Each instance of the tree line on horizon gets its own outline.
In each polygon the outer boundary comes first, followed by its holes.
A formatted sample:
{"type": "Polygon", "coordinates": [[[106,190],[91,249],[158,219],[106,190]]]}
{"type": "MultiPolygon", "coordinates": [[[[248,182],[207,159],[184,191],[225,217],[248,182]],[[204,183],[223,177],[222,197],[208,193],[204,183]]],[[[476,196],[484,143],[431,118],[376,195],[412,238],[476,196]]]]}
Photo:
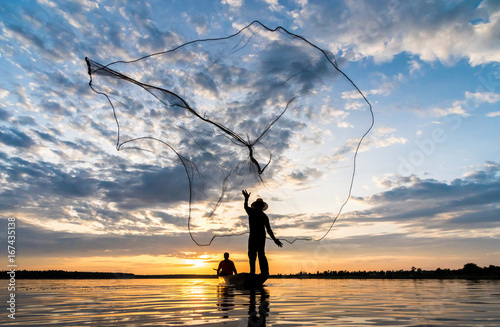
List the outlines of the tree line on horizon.
{"type": "Polygon", "coordinates": [[[300,272],[296,274],[283,275],[279,274],[278,277],[287,278],[287,277],[312,278],[385,278],[389,279],[393,278],[397,279],[398,278],[418,279],[423,278],[441,278],[445,279],[450,278],[477,278],[500,279],[500,266],[489,265],[488,267],[480,267],[474,263],[468,263],[463,266],[463,268],[454,270],[437,268],[436,270],[423,270],[420,268],[412,267],[411,270],[398,270],[362,271],[353,271],[341,270],[339,271],[329,270],[321,272],[317,271],[316,273],[300,272]]]}
{"type": "MultiPolygon", "coordinates": [[[[352,271],[342,270],[337,271],[331,270],[313,273],[301,272],[294,274],[278,274],[270,277],[283,278],[353,278],[410,279],[451,279],[455,278],[488,279],[500,279],[500,266],[489,265],[488,267],[480,267],[474,263],[466,263],[463,268],[454,270],[437,268],[436,270],[423,270],[420,268],[413,267],[409,270],[352,271]]],[[[216,278],[216,275],[177,274],[167,275],[137,275],[130,273],[90,272],[67,271],[61,270],[19,270],[15,272],[15,279],[123,279],[146,278],[216,278]]],[[[1,275],[3,279],[9,279],[10,275],[6,271],[2,271],[1,275]]]]}

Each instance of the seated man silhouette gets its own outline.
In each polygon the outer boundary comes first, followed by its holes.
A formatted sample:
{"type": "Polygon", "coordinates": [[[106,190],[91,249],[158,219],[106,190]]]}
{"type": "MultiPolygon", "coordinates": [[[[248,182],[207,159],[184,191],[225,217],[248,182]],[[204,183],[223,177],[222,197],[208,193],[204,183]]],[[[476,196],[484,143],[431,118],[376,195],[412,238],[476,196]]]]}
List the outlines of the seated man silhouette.
{"type": "Polygon", "coordinates": [[[248,244],[248,254],[250,266],[250,273],[255,275],[255,264],[257,256],[258,256],[261,274],[265,275],[269,275],[269,267],[265,252],[266,230],[277,246],[282,248],[283,244],[277,239],[276,239],[270,226],[269,219],[268,217],[264,212],[269,206],[259,197],[249,208],[248,201],[250,194],[244,189],[242,193],[245,199],[244,202],[244,207],[248,215],[249,219],[250,232],[248,244]]]}
{"type": "Polygon", "coordinates": [[[229,253],[225,252],[227,253],[224,253],[224,260],[220,262],[217,271],[217,275],[220,276],[232,275],[234,271],[234,275],[238,273],[237,272],[234,264],[233,261],[229,260],[229,253]]]}

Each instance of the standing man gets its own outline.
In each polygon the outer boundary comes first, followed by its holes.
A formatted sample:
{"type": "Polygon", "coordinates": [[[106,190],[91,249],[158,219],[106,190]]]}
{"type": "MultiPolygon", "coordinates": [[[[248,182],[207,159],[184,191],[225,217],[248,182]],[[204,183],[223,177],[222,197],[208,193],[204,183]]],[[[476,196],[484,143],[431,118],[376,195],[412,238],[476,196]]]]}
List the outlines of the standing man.
{"type": "Polygon", "coordinates": [[[249,218],[249,222],[250,232],[248,246],[248,254],[250,266],[250,273],[255,275],[255,264],[257,256],[258,256],[261,274],[265,275],[269,275],[269,267],[265,252],[266,231],[278,247],[282,247],[284,245],[277,239],[276,239],[270,225],[268,216],[264,212],[269,206],[259,197],[249,208],[248,203],[250,193],[243,189],[242,193],[245,199],[244,202],[244,206],[249,218]]]}
{"type": "Polygon", "coordinates": [[[217,275],[220,276],[232,275],[234,271],[234,275],[238,273],[237,272],[234,264],[233,261],[229,260],[229,253],[225,252],[227,253],[224,253],[224,260],[220,262],[217,271],[217,275]]]}

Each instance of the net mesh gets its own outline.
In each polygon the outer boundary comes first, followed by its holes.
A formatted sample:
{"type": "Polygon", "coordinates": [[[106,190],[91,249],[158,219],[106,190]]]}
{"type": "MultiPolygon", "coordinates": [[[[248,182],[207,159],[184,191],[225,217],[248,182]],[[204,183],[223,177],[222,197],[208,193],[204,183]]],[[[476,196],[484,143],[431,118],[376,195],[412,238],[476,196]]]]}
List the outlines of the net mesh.
{"type": "MultiPolygon", "coordinates": [[[[130,156],[140,156],[144,153],[154,153],[165,167],[183,166],[186,174],[186,201],[173,208],[186,216],[189,233],[197,245],[210,245],[216,237],[239,235],[247,231],[241,207],[241,189],[249,189],[267,200],[274,212],[275,226],[288,234],[280,239],[293,243],[297,240],[320,240],[328,234],[350,196],[356,167],[356,158],[362,141],[373,125],[373,115],[370,103],[352,81],[340,68],[333,54],[318,47],[304,38],[281,28],[271,29],[256,21],[232,35],[220,38],[195,40],[163,52],[156,53],[131,61],[118,61],[104,65],[86,57],[92,90],[104,96],[112,108],[117,128],[116,150],[129,150],[130,156]]],[[[179,193],[185,187],[179,184],[179,193]]]]}

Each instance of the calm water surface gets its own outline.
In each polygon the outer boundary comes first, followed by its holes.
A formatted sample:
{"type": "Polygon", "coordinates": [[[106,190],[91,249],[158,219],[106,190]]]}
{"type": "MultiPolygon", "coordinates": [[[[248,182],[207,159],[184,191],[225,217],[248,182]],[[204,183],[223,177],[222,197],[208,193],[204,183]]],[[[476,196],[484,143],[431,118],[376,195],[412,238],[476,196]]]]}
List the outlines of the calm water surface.
{"type": "MultiPolygon", "coordinates": [[[[139,279],[135,280],[24,280],[16,281],[16,320],[8,319],[6,308],[2,309],[1,325],[24,326],[169,326],[192,325],[215,326],[500,326],[500,281],[432,280],[347,280],[269,279],[263,288],[253,291],[221,286],[217,279],[139,279]]],[[[2,280],[0,284],[3,299],[7,299],[7,281],[2,280]]]]}

